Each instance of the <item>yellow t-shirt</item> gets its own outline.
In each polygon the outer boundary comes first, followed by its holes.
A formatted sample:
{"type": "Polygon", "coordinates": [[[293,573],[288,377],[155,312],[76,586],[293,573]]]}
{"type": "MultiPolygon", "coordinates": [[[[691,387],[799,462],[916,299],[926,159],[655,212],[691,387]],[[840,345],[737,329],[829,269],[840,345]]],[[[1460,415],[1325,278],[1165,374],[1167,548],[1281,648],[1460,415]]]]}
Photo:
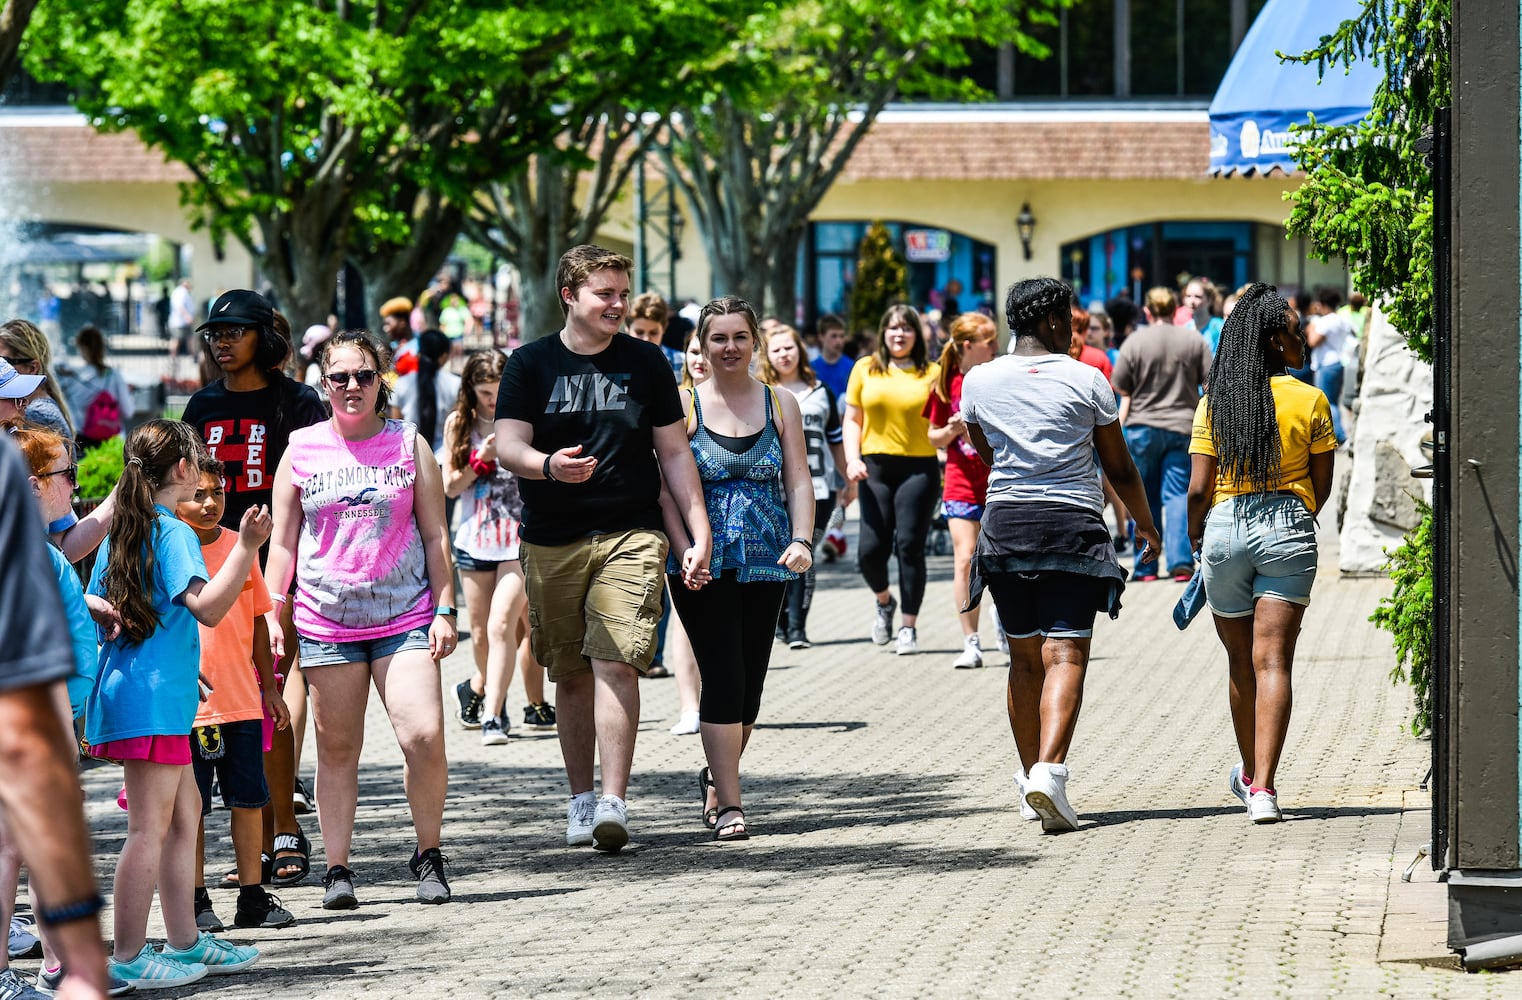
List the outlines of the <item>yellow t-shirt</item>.
{"type": "Polygon", "coordinates": [[[872,357],[857,360],[851,372],[846,393],[847,404],[863,410],[862,455],[889,455],[909,457],[933,457],[937,451],[928,439],[929,422],[922,412],[939,374],[939,364],[931,362],[923,374],[917,375],[914,370],[890,366],[886,372],[875,374],[871,372],[872,357]]]}
{"type": "MultiPolygon", "coordinates": [[[[1316,513],[1316,504],[1310,476],[1310,456],[1335,450],[1337,446],[1329,402],[1322,391],[1289,375],[1278,375],[1269,379],[1281,441],[1281,469],[1279,479],[1270,488],[1291,492],[1301,498],[1308,511],[1316,513]]],[[[1210,428],[1206,398],[1201,399],[1194,417],[1189,453],[1217,456],[1210,428]]],[[[1213,503],[1252,492],[1251,484],[1226,480],[1219,464],[1213,503]]]]}

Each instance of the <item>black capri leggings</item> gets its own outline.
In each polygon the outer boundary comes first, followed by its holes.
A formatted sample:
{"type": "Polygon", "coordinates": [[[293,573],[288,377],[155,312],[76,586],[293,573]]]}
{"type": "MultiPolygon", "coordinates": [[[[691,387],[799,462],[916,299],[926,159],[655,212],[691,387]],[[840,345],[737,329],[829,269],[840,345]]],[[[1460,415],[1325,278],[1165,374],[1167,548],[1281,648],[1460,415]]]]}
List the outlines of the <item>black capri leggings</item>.
{"type": "Polygon", "coordinates": [[[752,725],[757,719],[785,585],[779,581],[738,582],[733,571],[727,571],[697,591],[689,590],[676,575],[668,577],[669,593],[689,637],[702,681],[700,716],[703,723],[752,725]]]}
{"type": "MultiPolygon", "coordinates": [[[[812,564],[810,569],[796,579],[786,583],[782,624],[790,629],[804,629],[811,604],[815,583],[815,570],[812,564]]],[[[817,499],[812,540],[814,551],[817,553],[836,505],[836,494],[831,493],[824,499],[817,499]]]]}
{"type": "Polygon", "coordinates": [[[882,455],[864,455],[863,460],[869,474],[859,490],[860,526],[858,565],[865,582],[875,593],[889,589],[888,558],[896,549],[898,564],[902,614],[918,615],[926,585],[925,547],[940,489],[940,470],[937,458],[882,455]]]}

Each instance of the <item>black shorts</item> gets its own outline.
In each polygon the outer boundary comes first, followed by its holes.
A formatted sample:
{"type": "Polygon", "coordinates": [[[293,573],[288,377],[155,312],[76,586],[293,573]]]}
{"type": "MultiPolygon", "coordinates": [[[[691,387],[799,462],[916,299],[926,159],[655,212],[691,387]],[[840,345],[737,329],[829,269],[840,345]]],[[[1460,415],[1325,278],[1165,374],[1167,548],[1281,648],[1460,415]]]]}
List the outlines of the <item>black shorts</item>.
{"type": "Polygon", "coordinates": [[[196,781],[202,797],[202,816],[210,813],[213,780],[219,783],[224,804],[229,808],[261,808],[271,801],[263,766],[263,720],[257,719],[219,724],[223,751],[217,759],[207,760],[199,728],[191,733],[191,761],[196,781]]]}
{"type": "Polygon", "coordinates": [[[1035,571],[1030,573],[1002,574],[985,578],[986,588],[995,601],[1003,629],[1010,638],[1022,639],[1039,635],[1060,638],[1086,638],[1091,636],[1096,616],[1108,593],[1109,582],[1101,578],[1060,571],[1035,571]]]}

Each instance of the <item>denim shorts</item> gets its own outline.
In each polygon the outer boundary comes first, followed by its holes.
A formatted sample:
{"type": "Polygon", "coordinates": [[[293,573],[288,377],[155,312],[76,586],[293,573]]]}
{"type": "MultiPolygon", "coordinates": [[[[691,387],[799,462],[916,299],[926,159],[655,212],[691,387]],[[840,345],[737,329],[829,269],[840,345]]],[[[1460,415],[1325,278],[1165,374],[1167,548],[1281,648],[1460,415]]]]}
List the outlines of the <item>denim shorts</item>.
{"type": "Polygon", "coordinates": [[[491,560],[475,558],[456,546],[454,550],[454,558],[457,568],[462,572],[496,572],[504,563],[517,560],[491,560]]]}
{"type": "Polygon", "coordinates": [[[1252,615],[1256,599],[1267,597],[1307,607],[1316,572],[1318,558],[1314,517],[1297,496],[1283,492],[1230,497],[1213,506],[1207,516],[1202,547],[1202,569],[1207,602],[1213,613],[1226,619],[1252,615]]]}
{"type": "Polygon", "coordinates": [[[387,636],[350,642],[334,642],[312,639],[299,634],[300,658],[302,668],[351,663],[370,663],[402,651],[429,648],[429,632],[427,628],[417,628],[387,636]]]}
{"type": "Polygon", "coordinates": [[[984,510],[984,505],[972,502],[946,499],[942,501],[943,515],[948,519],[964,519],[980,523],[984,510]]]}
{"type": "Polygon", "coordinates": [[[212,760],[206,759],[207,751],[197,732],[191,735],[191,766],[202,797],[202,816],[210,814],[213,780],[219,783],[224,803],[229,809],[246,808],[263,808],[270,800],[264,770],[262,720],[223,722],[217,726],[221,739],[220,756],[212,760]]]}

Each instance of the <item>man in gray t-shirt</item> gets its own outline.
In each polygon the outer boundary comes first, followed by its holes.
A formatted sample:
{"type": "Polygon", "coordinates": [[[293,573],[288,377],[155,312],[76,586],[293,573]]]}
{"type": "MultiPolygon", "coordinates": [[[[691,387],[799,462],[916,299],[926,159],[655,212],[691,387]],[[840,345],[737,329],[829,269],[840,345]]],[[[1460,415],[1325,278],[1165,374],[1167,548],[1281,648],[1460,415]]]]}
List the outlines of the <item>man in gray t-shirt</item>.
{"type": "MultiPolygon", "coordinates": [[[[1119,412],[1129,450],[1142,478],[1155,521],[1159,519],[1168,569],[1176,580],[1187,580],[1194,571],[1187,531],[1187,491],[1190,473],[1188,448],[1193,419],[1212,360],[1208,341],[1198,331],[1168,324],[1178,304],[1171,289],[1160,287],[1148,292],[1145,310],[1149,323],[1128,336],[1120,350],[1111,381],[1121,396],[1119,412]]],[[[1137,559],[1133,573],[1137,580],[1155,579],[1160,574],[1157,562],[1137,559]]]]}

